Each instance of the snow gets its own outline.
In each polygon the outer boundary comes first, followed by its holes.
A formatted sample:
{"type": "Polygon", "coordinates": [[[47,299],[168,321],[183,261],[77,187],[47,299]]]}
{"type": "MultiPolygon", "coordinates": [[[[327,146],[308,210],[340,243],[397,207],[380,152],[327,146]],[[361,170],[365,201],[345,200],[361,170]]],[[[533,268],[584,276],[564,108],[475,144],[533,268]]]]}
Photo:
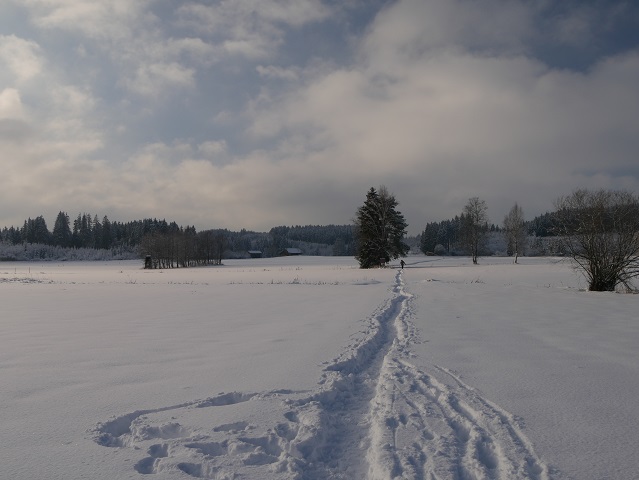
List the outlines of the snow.
{"type": "Polygon", "coordinates": [[[585,292],[583,279],[564,261],[552,258],[521,258],[517,266],[506,258],[483,258],[474,267],[467,258],[409,257],[405,269],[359,270],[354,258],[295,257],[225,261],[222,267],[143,271],[139,261],[0,264],[0,381],[0,461],[3,479],[107,479],[154,478],[355,479],[630,479],[639,471],[636,400],[639,396],[639,326],[636,295],[585,292]]]}

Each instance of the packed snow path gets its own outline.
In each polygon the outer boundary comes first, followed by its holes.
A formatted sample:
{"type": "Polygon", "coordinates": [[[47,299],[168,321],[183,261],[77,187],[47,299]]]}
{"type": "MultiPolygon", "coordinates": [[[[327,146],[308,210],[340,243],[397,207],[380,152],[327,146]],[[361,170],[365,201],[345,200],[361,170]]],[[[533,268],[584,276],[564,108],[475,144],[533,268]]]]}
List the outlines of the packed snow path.
{"type": "Polygon", "coordinates": [[[270,479],[427,479],[431,480],[508,479],[549,479],[548,468],[538,457],[513,416],[486,398],[443,366],[426,374],[411,363],[410,345],[420,340],[411,318],[414,314],[411,294],[407,294],[400,270],[391,289],[391,295],[367,320],[367,326],[362,335],[326,366],[316,388],[310,392],[279,390],[255,393],[241,392],[221,393],[210,398],[154,409],[135,411],[98,424],[92,430],[93,439],[101,446],[133,449],[140,452],[140,459],[131,467],[140,474],[169,478],[191,477],[214,479],[249,478],[270,479]],[[258,408],[242,409],[251,402],[260,402],[258,408]]]}

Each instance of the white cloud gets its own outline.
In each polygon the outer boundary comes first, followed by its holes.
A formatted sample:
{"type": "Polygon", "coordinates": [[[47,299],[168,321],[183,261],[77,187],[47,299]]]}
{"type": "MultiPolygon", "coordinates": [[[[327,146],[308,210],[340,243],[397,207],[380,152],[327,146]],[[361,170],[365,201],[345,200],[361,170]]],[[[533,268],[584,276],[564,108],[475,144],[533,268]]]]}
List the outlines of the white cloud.
{"type": "MultiPolygon", "coordinates": [[[[27,0],[36,27],[74,32],[84,62],[99,54],[91,77],[65,75],[61,68],[43,69],[55,56],[44,46],[12,36],[0,37],[0,63],[20,59],[9,68],[12,82],[0,88],[0,140],[10,177],[0,177],[0,205],[7,205],[25,189],[44,193],[23,200],[31,216],[78,208],[123,220],[158,215],[200,227],[267,228],[279,224],[349,222],[369,187],[385,183],[397,196],[414,234],[428,221],[454,217],[471,195],[487,199],[493,221],[498,222],[516,200],[531,216],[552,208],[552,199],[579,186],[639,188],[636,156],[639,134],[639,51],[605,58],[583,72],[554,69],[531,56],[530,39],[536,37],[536,11],[529,2],[417,0],[390,2],[357,41],[355,60],[346,66],[326,61],[277,66],[288,30],[324,20],[331,12],[319,2],[241,1],[181,5],[172,17],[154,17],[147,8],[150,3],[27,0]],[[197,124],[206,135],[177,134],[176,118],[197,124]],[[218,73],[233,72],[238,86],[218,88],[218,73]],[[166,105],[179,105],[189,110],[162,112],[166,105]],[[243,99],[243,107],[227,99],[229,93],[243,99]],[[112,87],[120,97],[97,96],[112,87]],[[29,143],[13,141],[29,133],[29,143]],[[109,141],[111,128],[119,142],[109,141]],[[132,118],[147,122],[139,127],[132,118]]],[[[594,34],[578,27],[578,13],[563,22],[567,40],[594,34]]]]}
{"type": "Polygon", "coordinates": [[[41,27],[81,32],[84,36],[103,40],[107,39],[130,38],[132,26],[139,25],[145,18],[145,11],[150,2],[146,0],[135,1],[123,0],[102,0],[98,2],[91,0],[21,0],[22,5],[28,8],[35,24],[41,27]]]}
{"type": "Polygon", "coordinates": [[[194,80],[195,70],[191,68],[187,68],[175,61],[170,63],[153,63],[140,65],[137,69],[134,77],[126,80],[125,83],[130,89],[140,94],[157,97],[162,93],[172,88],[189,87],[194,86],[194,80]]]}
{"type": "Polygon", "coordinates": [[[118,85],[125,87],[136,93],[156,99],[163,93],[176,88],[193,88],[196,66],[210,64],[216,56],[214,47],[196,37],[174,38],[167,34],[171,23],[167,20],[158,18],[148,9],[152,1],[106,0],[98,2],[91,0],[25,0],[24,5],[28,10],[35,25],[45,29],[65,32],[76,37],[82,42],[74,51],[79,61],[87,61],[90,57],[87,51],[89,44],[92,51],[100,54],[102,63],[111,63],[109,72],[118,76],[118,85]]]}
{"type": "Polygon", "coordinates": [[[212,63],[213,59],[218,55],[215,47],[199,38],[194,38],[169,39],[166,43],[165,47],[166,52],[176,57],[185,56],[199,64],[207,64],[212,63]]]}
{"type": "Polygon", "coordinates": [[[313,22],[322,21],[331,15],[331,10],[319,0],[223,0],[215,5],[191,3],[181,6],[179,11],[184,21],[204,32],[211,34],[215,34],[224,29],[239,33],[245,32],[244,28],[249,25],[261,25],[267,29],[269,24],[279,24],[297,27],[313,22]]]}
{"type": "Polygon", "coordinates": [[[245,14],[251,12],[257,12],[260,17],[274,22],[278,22],[298,27],[311,22],[321,21],[331,14],[329,8],[319,0],[249,0],[242,2],[234,2],[238,4],[243,4],[241,10],[245,14]]]}
{"type": "Polygon", "coordinates": [[[223,140],[218,141],[208,141],[203,143],[198,146],[198,150],[204,157],[213,159],[227,155],[228,151],[228,144],[223,140]]]}
{"type": "Polygon", "coordinates": [[[256,68],[256,70],[260,76],[265,78],[291,81],[295,81],[299,79],[300,75],[299,68],[283,68],[271,65],[265,66],[259,64],[256,68]]]}
{"type": "Polygon", "coordinates": [[[265,58],[275,53],[284,40],[284,27],[300,27],[309,23],[321,21],[327,18],[332,12],[319,0],[224,0],[214,5],[191,3],[179,7],[178,14],[182,24],[211,39],[216,40],[227,54],[233,56],[237,55],[252,59],[265,58]]]}
{"type": "Polygon", "coordinates": [[[381,61],[381,68],[414,59],[418,60],[438,50],[442,49],[450,51],[472,49],[479,52],[505,51],[511,53],[521,52],[525,41],[532,35],[532,20],[530,12],[521,2],[506,2],[499,0],[487,0],[480,2],[469,2],[462,0],[432,0],[425,2],[418,0],[404,0],[392,4],[377,16],[364,42],[363,53],[373,66],[381,61]]]}
{"type": "Polygon", "coordinates": [[[5,68],[13,74],[13,80],[18,83],[24,82],[40,74],[42,67],[42,60],[38,44],[32,41],[23,39],[13,35],[0,35],[0,65],[4,64],[5,68]]]}
{"type": "Polygon", "coordinates": [[[365,62],[348,69],[340,68],[316,77],[282,98],[263,97],[251,105],[252,133],[265,137],[294,136],[305,139],[306,159],[322,158],[306,181],[311,191],[319,170],[329,178],[348,177],[353,185],[386,183],[406,204],[410,219],[426,219],[429,206],[433,206],[437,220],[458,213],[468,197],[478,195],[486,198],[496,211],[496,222],[516,200],[536,214],[552,208],[552,199],[579,186],[593,187],[599,185],[638,189],[636,150],[639,133],[639,53],[632,53],[607,59],[585,74],[552,69],[529,57],[515,55],[521,38],[515,37],[512,45],[507,45],[507,35],[496,40],[490,31],[508,23],[507,18],[519,19],[515,24],[528,24],[519,9],[495,19],[489,8],[485,13],[474,7],[464,11],[459,1],[452,8],[441,2],[397,2],[378,17],[362,45],[365,62]],[[476,52],[468,38],[485,38],[484,44],[500,48],[476,52]],[[426,31],[429,24],[442,22],[451,31],[426,31]],[[460,26],[482,24],[474,33],[465,32],[460,26]],[[460,23],[450,17],[452,9],[462,14],[460,23]],[[426,14],[432,15],[425,27],[419,27],[426,14]],[[634,170],[634,178],[622,173],[634,170]]]}
{"type": "Polygon", "coordinates": [[[87,90],[77,87],[69,85],[58,85],[51,88],[52,97],[58,111],[70,112],[72,116],[77,117],[91,113],[96,104],[96,100],[87,90]]]}
{"type": "Polygon", "coordinates": [[[10,119],[17,120],[23,120],[25,117],[25,112],[21,100],[19,91],[13,88],[5,88],[0,94],[0,120],[10,119]]]}

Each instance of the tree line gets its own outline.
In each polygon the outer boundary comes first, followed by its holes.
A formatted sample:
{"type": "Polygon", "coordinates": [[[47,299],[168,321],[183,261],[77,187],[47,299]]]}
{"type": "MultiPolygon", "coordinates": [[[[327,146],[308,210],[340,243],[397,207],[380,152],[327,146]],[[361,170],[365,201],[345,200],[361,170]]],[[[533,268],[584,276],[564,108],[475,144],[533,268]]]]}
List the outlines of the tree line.
{"type": "MultiPolygon", "coordinates": [[[[627,191],[578,189],[569,195],[560,197],[555,201],[556,212],[547,214],[534,223],[525,223],[522,207],[515,203],[503,220],[501,232],[507,242],[509,254],[514,255],[514,264],[525,253],[527,238],[533,228],[543,228],[545,234],[555,235],[563,249],[572,260],[577,269],[583,272],[592,291],[612,291],[621,286],[633,291],[632,281],[639,276],[639,196],[627,191]]],[[[390,260],[405,256],[409,248],[402,241],[406,234],[407,225],[402,214],[397,210],[398,202],[383,185],[377,190],[371,188],[367,193],[365,203],[356,211],[357,252],[356,257],[362,269],[383,266],[390,260]]],[[[498,229],[489,226],[486,202],[478,197],[470,197],[463,208],[461,214],[451,221],[428,224],[422,234],[421,249],[426,254],[435,254],[439,249],[443,252],[456,246],[472,257],[473,264],[477,264],[489,231],[498,229]]]]}
{"type": "Polygon", "coordinates": [[[0,241],[14,245],[26,243],[48,245],[65,248],[77,248],[110,249],[114,247],[137,247],[141,242],[145,235],[158,232],[167,233],[173,232],[181,228],[174,222],[169,223],[165,220],[148,219],[126,222],[110,221],[106,215],[100,220],[98,216],[85,213],[78,214],[71,225],[70,217],[66,212],[60,211],[55,220],[53,230],[50,231],[43,216],[25,220],[22,228],[10,227],[4,227],[0,232],[0,241]]]}
{"type": "Polygon", "coordinates": [[[305,226],[282,226],[274,227],[267,233],[260,233],[243,230],[236,232],[225,230],[208,230],[197,232],[194,227],[178,228],[168,232],[154,232],[144,236],[140,247],[143,254],[151,257],[152,267],[159,268],[187,267],[201,265],[221,264],[223,257],[245,256],[248,251],[260,252],[260,256],[269,257],[279,256],[285,248],[293,246],[302,247],[306,254],[331,254],[335,256],[352,255],[354,250],[354,239],[351,225],[305,226]],[[321,246],[325,246],[322,251],[321,246]]]}
{"type": "MultiPolygon", "coordinates": [[[[354,225],[274,227],[267,234],[247,231],[209,230],[198,232],[191,226],[183,227],[165,220],[149,219],[127,222],[112,222],[105,216],[100,220],[97,215],[78,214],[71,226],[69,215],[60,210],[51,232],[42,216],[26,220],[21,228],[5,227],[0,231],[0,243],[4,245],[25,245],[42,245],[62,249],[79,249],[111,250],[121,257],[126,250],[150,257],[152,267],[168,268],[221,263],[223,256],[245,257],[250,250],[259,250],[263,256],[277,256],[282,249],[290,246],[304,247],[304,254],[329,255],[354,255],[362,268],[381,266],[393,259],[405,256],[410,249],[405,242],[407,223],[397,208],[399,204],[385,186],[368,190],[364,204],[357,210],[354,225]]],[[[525,253],[529,237],[534,236],[537,243],[541,238],[553,236],[557,250],[566,253],[586,276],[590,290],[612,290],[621,285],[629,288],[633,279],[639,276],[639,197],[626,191],[604,190],[593,191],[580,189],[555,201],[556,210],[525,222],[522,208],[516,203],[505,217],[501,225],[489,224],[486,203],[477,197],[471,197],[458,216],[451,220],[428,223],[420,237],[420,249],[427,254],[455,253],[454,248],[471,256],[474,264],[486,250],[486,240],[489,233],[501,234],[507,242],[507,253],[517,258],[525,253]]],[[[47,250],[29,252],[29,258],[45,258],[47,250]]],[[[13,253],[1,258],[11,259],[17,256],[13,253]]]]}
{"type": "Polygon", "coordinates": [[[149,233],[143,237],[140,250],[145,257],[146,267],[151,268],[164,268],[189,267],[203,265],[220,265],[226,246],[226,238],[222,231],[215,232],[211,230],[196,232],[195,227],[177,228],[169,233],[157,232],[149,233]]]}
{"type": "MultiPolygon", "coordinates": [[[[263,257],[278,256],[286,247],[299,247],[307,255],[354,255],[354,239],[352,225],[332,225],[280,226],[272,228],[269,232],[256,232],[243,229],[238,232],[221,229],[214,229],[197,232],[193,226],[183,227],[172,221],[148,219],[125,222],[111,221],[106,215],[101,219],[96,215],[81,213],[72,221],[66,212],[60,211],[55,220],[53,230],[50,231],[43,216],[27,219],[21,228],[5,227],[0,231],[0,245],[41,245],[58,249],[101,249],[133,252],[144,257],[151,255],[154,259],[154,265],[163,268],[219,263],[222,257],[239,258],[247,256],[249,250],[259,251],[263,257]]],[[[50,248],[42,251],[42,255],[55,252],[50,248]]]]}
{"type": "MultiPolygon", "coordinates": [[[[451,219],[427,223],[420,235],[420,250],[424,253],[449,254],[453,252],[456,246],[460,246],[461,232],[466,221],[466,216],[464,212],[451,219]]],[[[557,235],[558,225],[558,212],[547,212],[530,220],[523,220],[523,229],[526,236],[540,238],[553,237],[557,235]]],[[[488,223],[484,226],[487,233],[503,233],[507,227],[498,224],[488,223]]],[[[507,249],[508,256],[514,254],[513,243],[509,243],[507,249]]],[[[520,213],[523,219],[523,212],[520,213]]]]}
{"type": "Polygon", "coordinates": [[[262,251],[268,256],[276,256],[286,247],[295,245],[300,246],[315,244],[316,245],[328,245],[332,246],[330,254],[334,256],[353,256],[355,251],[353,227],[350,225],[329,225],[325,226],[313,225],[309,225],[303,226],[297,225],[292,227],[284,226],[273,227],[269,232],[268,243],[262,245],[262,251]]]}

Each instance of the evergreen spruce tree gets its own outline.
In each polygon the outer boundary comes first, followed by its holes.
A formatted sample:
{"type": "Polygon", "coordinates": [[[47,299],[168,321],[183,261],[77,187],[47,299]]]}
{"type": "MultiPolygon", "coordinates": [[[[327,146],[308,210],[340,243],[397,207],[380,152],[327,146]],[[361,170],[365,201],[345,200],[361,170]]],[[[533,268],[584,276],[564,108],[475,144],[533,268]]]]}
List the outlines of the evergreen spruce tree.
{"type": "Polygon", "coordinates": [[[103,232],[102,231],[102,225],[99,221],[97,214],[94,216],[92,233],[93,239],[91,247],[97,249],[101,248],[103,232]]]}
{"type": "Polygon", "coordinates": [[[72,239],[72,243],[75,248],[83,247],[80,232],[81,232],[82,220],[81,214],[78,214],[77,218],[73,221],[72,239]]]}
{"type": "Polygon", "coordinates": [[[435,223],[428,223],[425,228],[421,235],[420,248],[423,253],[426,254],[434,252],[436,246],[438,242],[438,236],[440,229],[439,224],[435,223]]]}
{"type": "Polygon", "coordinates": [[[111,223],[106,215],[104,215],[102,223],[102,231],[101,248],[106,249],[110,249],[113,243],[111,223]]]}
{"type": "Polygon", "coordinates": [[[357,211],[355,223],[357,252],[356,256],[361,268],[370,268],[379,266],[397,258],[405,256],[409,248],[402,240],[406,233],[407,224],[402,214],[396,210],[398,203],[395,198],[384,186],[380,186],[379,192],[372,187],[367,194],[365,203],[357,211]]]}
{"type": "Polygon", "coordinates": [[[66,248],[67,247],[71,246],[72,240],[72,233],[70,227],[70,223],[69,216],[64,212],[60,211],[56,218],[53,230],[53,239],[54,245],[66,248]]]}

